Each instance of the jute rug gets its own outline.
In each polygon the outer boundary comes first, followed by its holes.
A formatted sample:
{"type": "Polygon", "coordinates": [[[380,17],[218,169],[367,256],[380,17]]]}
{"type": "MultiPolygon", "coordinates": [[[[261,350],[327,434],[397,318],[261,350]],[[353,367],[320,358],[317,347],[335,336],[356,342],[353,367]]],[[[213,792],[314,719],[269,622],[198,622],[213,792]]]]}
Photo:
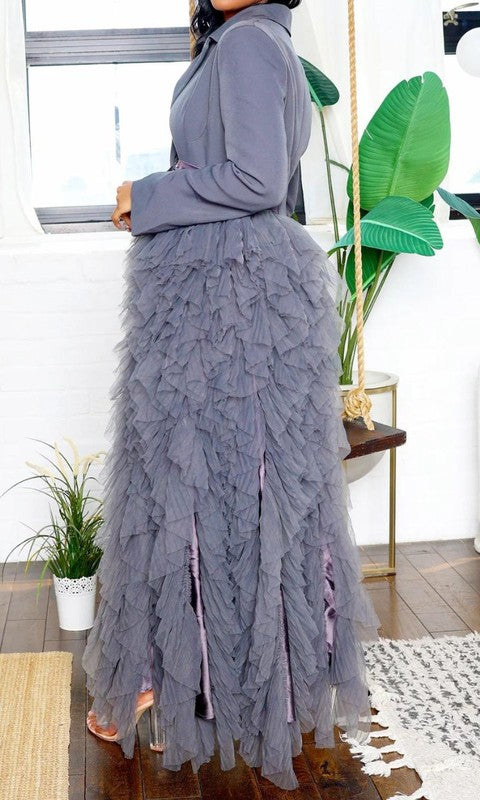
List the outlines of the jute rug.
{"type": "Polygon", "coordinates": [[[350,745],[351,752],[363,762],[362,770],[370,775],[389,776],[394,769],[405,766],[415,769],[423,782],[422,788],[408,796],[397,794],[387,800],[417,800],[424,797],[428,800],[474,800],[480,799],[480,633],[476,632],[463,636],[450,636],[434,639],[427,637],[410,641],[381,639],[376,642],[364,643],[372,708],[380,712],[372,719],[384,727],[381,731],[370,733],[370,740],[387,736],[393,743],[380,748],[368,743],[362,746],[353,739],[342,736],[350,745]],[[396,752],[402,756],[388,763],[383,758],[383,753],[396,752]]]}
{"type": "Polygon", "coordinates": [[[51,651],[42,653],[22,653],[0,654],[0,795],[2,800],[68,800],[68,756],[70,721],[70,690],[72,663],[72,653],[51,651]]]}

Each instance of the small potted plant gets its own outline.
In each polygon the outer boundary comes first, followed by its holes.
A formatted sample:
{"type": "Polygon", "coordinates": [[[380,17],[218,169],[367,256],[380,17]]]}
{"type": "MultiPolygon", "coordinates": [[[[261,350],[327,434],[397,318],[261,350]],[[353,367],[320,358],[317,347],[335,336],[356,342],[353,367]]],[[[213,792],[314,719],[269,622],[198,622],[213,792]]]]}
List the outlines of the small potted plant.
{"type": "Polygon", "coordinates": [[[44,487],[27,487],[47,495],[54,502],[55,510],[50,507],[50,522],[18,544],[8,554],[5,563],[14,550],[29,546],[25,569],[25,573],[36,558],[45,560],[37,590],[37,597],[47,570],[52,572],[60,627],[65,630],[85,630],[92,627],[95,614],[96,584],[97,571],[103,551],[96,541],[98,531],[103,523],[101,500],[93,496],[87,485],[88,481],[98,479],[88,473],[92,464],[100,461],[104,451],[80,457],[75,443],[70,438],[64,437],[72,449],[73,459],[69,460],[65,454],[59,450],[57,443],[52,444],[35,439],[51,449],[53,458],[43,456],[49,466],[25,462],[36,473],[12,485],[4,494],[16,486],[31,481],[40,481],[44,487]]]}

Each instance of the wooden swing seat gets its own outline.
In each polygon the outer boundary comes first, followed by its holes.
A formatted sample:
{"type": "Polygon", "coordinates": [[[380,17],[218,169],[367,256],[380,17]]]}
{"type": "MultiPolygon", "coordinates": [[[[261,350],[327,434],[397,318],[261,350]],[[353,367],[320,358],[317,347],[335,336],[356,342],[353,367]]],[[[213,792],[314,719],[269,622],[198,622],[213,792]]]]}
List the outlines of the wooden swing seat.
{"type": "Polygon", "coordinates": [[[356,458],[365,455],[398,447],[406,442],[406,431],[401,429],[377,422],[374,422],[375,429],[370,431],[367,427],[362,417],[352,420],[344,419],[344,425],[348,440],[352,449],[349,455],[346,456],[344,460],[356,458]]]}

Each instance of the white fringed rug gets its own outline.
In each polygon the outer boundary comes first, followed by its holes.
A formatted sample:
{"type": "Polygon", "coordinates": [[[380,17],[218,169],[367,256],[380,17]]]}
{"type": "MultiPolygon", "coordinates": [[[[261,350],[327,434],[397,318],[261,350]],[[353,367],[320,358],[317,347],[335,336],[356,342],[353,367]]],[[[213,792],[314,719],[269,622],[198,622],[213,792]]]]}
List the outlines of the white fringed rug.
{"type": "Polygon", "coordinates": [[[362,770],[370,775],[389,776],[395,768],[405,766],[415,769],[423,783],[422,788],[410,795],[395,794],[387,800],[418,800],[423,797],[431,800],[480,800],[480,633],[476,632],[462,636],[448,636],[436,639],[428,637],[409,641],[384,639],[364,644],[366,658],[368,685],[372,695],[370,705],[379,712],[371,718],[383,726],[382,730],[371,732],[369,742],[374,738],[388,737],[394,743],[380,748],[369,744],[359,745],[357,741],[343,735],[342,739],[349,743],[351,752],[363,762],[362,770]],[[396,752],[403,756],[388,763],[383,759],[383,753],[396,752]]]}

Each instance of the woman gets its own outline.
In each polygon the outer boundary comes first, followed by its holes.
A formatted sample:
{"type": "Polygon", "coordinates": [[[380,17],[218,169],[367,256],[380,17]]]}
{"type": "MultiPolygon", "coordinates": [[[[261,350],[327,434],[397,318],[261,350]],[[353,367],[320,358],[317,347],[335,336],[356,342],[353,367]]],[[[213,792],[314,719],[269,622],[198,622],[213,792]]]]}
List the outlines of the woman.
{"type": "Polygon", "coordinates": [[[298,787],[291,759],[302,750],[302,731],[314,730],[317,747],[334,746],[333,725],[364,741],[371,720],[361,638],[375,638],[378,620],[360,580],[361,573],[347,508],[349,500],[342,460],[350,451],[341,419],[338,346],[342,322],[335,308],[344,286],[325,253],[292,216],[299,188],[299,161],[309,142],[312,108],[303,70],[291,42],[292,10],[300,1],[200,0],[192,25],[196,38],[196,56],[174,88],[170,120],[172,141],[170,169],[120,186],[112,219],[118,228],[124,223],[135,237],[128,252],[127,285],[123,308],[125,330],[111,422],[115,437],[107,462],[104,553],[100,567],[101,602],[83,657],[88,689],[94,700],[87,725],[94,734],[120,742],[126,758],[133,755],[136,719],[152,703],[164,742],[163,767],[175,770],[190,759],[194,770],[209,760],[218,745],[223,770],[235,766],[235,739],[246,762],[283,789],[298,787]]]}

